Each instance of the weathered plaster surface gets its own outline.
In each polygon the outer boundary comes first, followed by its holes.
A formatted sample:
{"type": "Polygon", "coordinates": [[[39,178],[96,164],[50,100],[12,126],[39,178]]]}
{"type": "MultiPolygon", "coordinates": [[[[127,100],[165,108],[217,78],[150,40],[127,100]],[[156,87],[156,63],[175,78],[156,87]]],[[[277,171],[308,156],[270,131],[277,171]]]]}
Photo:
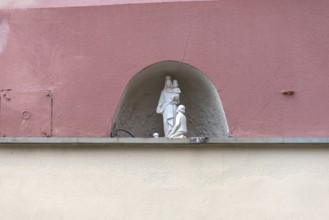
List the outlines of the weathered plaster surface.
{"type": "Polygon", "coordinates": [[[81,136],[102,137],[109,136],[111,127],[119,101],[129,80],[147,66],[165,60],[175,60],[189,64],[198,69],[208,77],[219,92],[224,108],[231,134],[235,137],[329,137],[329,102],[327,102],[329,91],[328,82],[329,38],[328,1],[266,1],[238,0],[228,1],[114,5],[110,6],[36,9],[2,11],[0,18],[8,20],[9,30],[5,46],[0,55],[0,89],[12,89],[16,91],[28,91],[51,90],[54,96],[53,115],[53,135],[58,137],[69,136],[81,136]],[[285,96],[280,93],[284,90],[295,90],[295,96],[285,96]]]}
{"type": "Polygon", "coordinates": [[[73,147],[53,148],[46,145],[30,146],[13,146],[0,148],[0,207],[1,219],[7,220],[20,219],[165,219],[303,219],[329,219],[328,207],[329,199],[329,152],[328,148],[309,146],[304,148],[288,147],[265,147],[260,148],[230,147],[219,148],[209,147],[202,148],[194,147],[185,148],[175,147],[147,147],[123,148],[119,146],[115,148],[94,147],[79,148],[73,147]]]}

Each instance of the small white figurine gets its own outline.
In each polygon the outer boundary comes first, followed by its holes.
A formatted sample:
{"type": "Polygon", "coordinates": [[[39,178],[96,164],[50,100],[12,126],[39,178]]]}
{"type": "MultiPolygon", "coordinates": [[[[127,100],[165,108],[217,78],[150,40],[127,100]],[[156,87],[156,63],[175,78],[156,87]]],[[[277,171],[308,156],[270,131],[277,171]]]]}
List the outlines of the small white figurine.
{"type": "Polygon", "coordinates": [[[185,112],[185,106],[181,105],[179,105],[177,109],[177,112],[175,120],[175,124],[171,132],[169,133],[168,137],[171,138],[186,138],[185,135],[187,133],[186,118],[184,114],[185,112]]]}
{"type": "Polygon", "coordinates": [[[174,126],[174,121],[176,114],[177,104],[179,104],[179,98],[180,90],[178,86],[177,80],[174,80],[175,86],[173,86],[173,83],[170,76],[166,76],[165,85],[164,89],[162,90],[158,104],[156,111],[157,113],[162,114],[163,118],[163,124],[165,137],[168,137],[168,135],[173,128],[174,126]]]}

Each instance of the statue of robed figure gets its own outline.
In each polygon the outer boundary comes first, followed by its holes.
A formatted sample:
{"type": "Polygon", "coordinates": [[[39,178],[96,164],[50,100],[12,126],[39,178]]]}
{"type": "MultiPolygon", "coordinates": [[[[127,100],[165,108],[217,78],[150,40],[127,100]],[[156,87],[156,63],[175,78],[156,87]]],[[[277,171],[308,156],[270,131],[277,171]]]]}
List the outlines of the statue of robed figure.
{"type": "Polygon", "coordinates": [[[164,89],[162,90],[158,104],[156,111],[157,113],[162,114],[163,118],[163,124],[165,137],[169,137],[168,136],[170,132],[173,128],[175,124],[175,119],[177,107],[180,101],[179,96],[181,92],[178,86],[177,80],[174,80],[174,84],[171,80],[171,76],[166,76],[165,85],[164,89]]]}

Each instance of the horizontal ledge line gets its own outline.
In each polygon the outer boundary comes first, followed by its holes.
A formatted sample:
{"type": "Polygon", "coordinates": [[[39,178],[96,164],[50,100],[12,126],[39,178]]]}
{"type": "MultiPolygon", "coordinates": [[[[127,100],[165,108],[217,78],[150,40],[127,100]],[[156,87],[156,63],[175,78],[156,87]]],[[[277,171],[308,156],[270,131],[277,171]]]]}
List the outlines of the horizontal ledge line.
{"type": "Polygon", "coordinates": [[[329,138],[261,138],[209,138],[206,143],[191,143],[190,138],[175,139],[163,138],[85,138],[81,137],[77,138],[73,138],[65,137],[66,138],[56,137],[47,138],[39,137],[0,137],[0,145],[13,145],[11,144],[20,145],[32,144],[39,145],[72,145],[70,144],[79,145],[111,145],[113,146],[118,145],[122,146],[127,145],[171,145],[175,146],[182,145],[187,145],[191,146],[200,144],[209,146],[222,145],[262,145],[273,144],[278,145],[293,144],[297,145],[314,144],[324,144],[329,146],[329,138]]]}

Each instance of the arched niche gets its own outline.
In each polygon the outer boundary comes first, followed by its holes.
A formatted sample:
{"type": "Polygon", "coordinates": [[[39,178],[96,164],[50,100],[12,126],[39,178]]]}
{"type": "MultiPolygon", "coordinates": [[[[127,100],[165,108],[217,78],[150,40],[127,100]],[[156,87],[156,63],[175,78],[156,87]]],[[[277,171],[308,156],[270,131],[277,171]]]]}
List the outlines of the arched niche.
{"type": "Polygon", "coordinates": [[[123,131],[116,132],[119,128],[128,131],[136,137],[152,137],[153,132],[158,132],[162,138],[164,136],[163,132],[162,115],[156,113],[156,109],[160,95],[165,83],[165,76],[170,75],[172,79],[178,80],[179,86],[182,92],[180,96],[181,104],[185,105],[188,131],[187,137],[203,136],[212,137],[227,137],[229,131],[224,111],[217,91],[215,87],[207,77],[197,69],[187,64],[175,61],[162,61],[147,67],[135,75],[129,82],[123,94],[115,115],[112,131],[113,136],[125,137],[129,136],[123,131]]]}

